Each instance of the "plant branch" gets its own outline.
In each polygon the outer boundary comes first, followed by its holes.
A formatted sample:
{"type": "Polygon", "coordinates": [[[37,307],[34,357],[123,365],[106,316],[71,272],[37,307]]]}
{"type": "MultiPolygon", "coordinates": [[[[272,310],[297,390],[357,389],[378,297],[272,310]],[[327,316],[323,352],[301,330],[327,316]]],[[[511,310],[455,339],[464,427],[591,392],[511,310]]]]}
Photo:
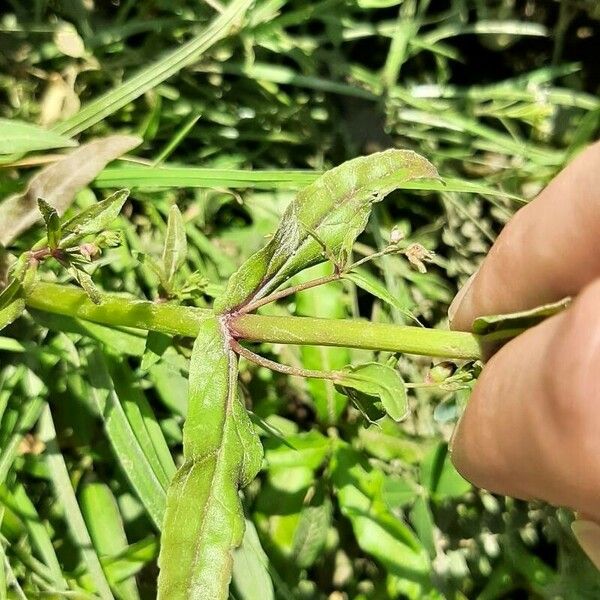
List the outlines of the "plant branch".
{"type": "Polygon", "coordinates": [[[230,341],[230,346],[235,353],[258,365],[283,374],[311,378],[335,380],[337,377],[337,372],[330,372],[315,370],[309,370],[282,364],[271,360],[257,354],[244,347],[236,341],[233,337],[230,341]]]}
{"type": "Polygon", "coordinates": [[[265,305],[302,291],[309,289],[338,280],[343,276],[343,272],[335,272],[335,273],[280,290],[253,302],[250,303],[240,309],[239,314],[244,314],[249,313],[265,305]]]}
{"type": "Polygon", "coordinates": [[[392,253],[398,252],[397,248],[389,246],[384,249],[369,255],[353,263],[342,270],[337,270],[331,274],[277,291],[244,306],[238,312],[238,314],[246,314],[254,311],[263,306],[299,292],[342,279],[347,274],[356,268],[370,261],[392,253]]]}
{"type": "MultiPolygon", "coordinates": [[[[481,337],[470,333],[397,325],[373,323],[351,319],[338,320],[303,317],[276,317],[251,314],[228,316],[227,323],[230,331],[235,338],[251,341],[301,345],[315,345],[349,347],[459,359],[477,359],[482,357],[480,347],[481,337]]],[[[113,294],[100,294],[100,304],[92,303],[83,290],[74,286],[37,282],[26,295],[25,300],[28,307],[39,310],[79,318],[114,327],[121,326],[157,331],[168,334],[193,337],[197,335],[200,322],[212,311],[168,303],[158,303],[133,299],[129,296],[113,294]]]]}

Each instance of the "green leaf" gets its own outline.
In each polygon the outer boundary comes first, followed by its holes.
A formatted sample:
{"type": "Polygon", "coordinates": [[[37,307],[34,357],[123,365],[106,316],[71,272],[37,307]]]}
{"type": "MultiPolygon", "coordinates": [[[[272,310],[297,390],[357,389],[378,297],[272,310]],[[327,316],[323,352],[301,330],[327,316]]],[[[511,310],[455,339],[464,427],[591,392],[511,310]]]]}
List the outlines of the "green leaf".
{"type": "Polygon", "coordinates": [[[300,517],[294,536],[292,551],[292,557],[299,568],[308,568],[314,564],[324,549],[331,523],[332,511],[331,500],[324,485],[319,484],[309,504],[303,508],[300,517]]]}
{"type": "Polygon", "coordinates": [[[227,335],[217,317],[208,317],[201,322],[191,358],[190,371],[188,412],[184,430],[184,463],[169,486],[159,562],[160,569],[158,598],[165,600],[218,600],[227,598],[232,566],[231,551],[241,543],[244,531],[244,520],[238,490],[252,481],[260,469],[262,457],[262,448],[248,415],[238,396],[237,383],[237,359],[227,344],[227,335]]]}
{"type": "Polygon", "coordinates": [[[275,596],[272,582],[269,573],[269,560],[261,546],[255,526],[250,520],[246,520],[244,536],[240,547],[235,550],[234,554],[232,583],[235,589],[235,598],[241,600],[274,600],[275,596]]]}
{"type": "Polygon", "coordinates": [[[203,52],[228,35],[234,24],[242,18],[252,2],[251,0],[234,0],[200,33],[184,44],[148,66],[138,73],[85,106],[70,118],[55,125],[54,131],[65,134],[74,135],[92,126],[155,87],[185,67],[198,61],[203,52]]]}
{"type": "Polygon", "coordinates": [[[448,451],[448,445],[445,443],[440,443],[428,453],[421,465],[421,483],[427,489],[433,500],[440,501],[449,498],[457,498],[462,496],[468,492],[471,488],[471,484],[467,481],[457,472],[450,459],[448,451]]]}
{"type": "MultiPolygon", "coordinates": [[[[154,536],[150,536],[130,545],[124,550],[115,556],[102,557],[101,562],[110,581],[121,582],[133,577],[147,565],[155,560],[158,554],[158,539],[154,536]]],[[[129,600],[126,596],[123,600],[129,600]]]]}
{"type": "Polygon", "coordinates": [[[387,461],[398,459],[404,463],[410,465],[418,463],[422,460],[428,445],[423,441],[414,439],[397,426],[391,419],[384,419],[377,423],[377,427],[363,427],[358,430],[358,437],[366,452],[372,456],[387,461]]]}
{"type": "Polygon", "coordinates": [[[473,332],[479,335],[489,336],[493,338],[495,334],[499,334],[501,338],[509,334],[516,335],[521,332],[566,309],[571,304],[571,298],[567,297],[556,302],[543,305],[527,310],[513,313],[482,316],[475,319],[472,328],[473,332]]]}
{"type": "Polygon", "coordinates": [[[321,173],[313,171],[289,170],[245,170],[237,169],[205,168],[167,165],[158,167],[131,164],[105,168],[96,178],[94,185],[99,188],[108,188],[127,187],[131,189],[183,188],[210,188],[247,189],[251,188],[268,190],[279,189],[299,189],[313,182],[321,173]]]}
{"type": "Polygon", "coordinates": [[[139,330],[105,326],[89,321],[51,313],[28,308],[29,313],[39,325],[58,332],[69,332],[88,337],[97,341],[119,354],[135,356],[142,356],[145,348],[145,333],[139,330]]]}
{"type": "Polygon", "coordinates": [[[0,486],[0,502],[20,517],[23,522],[33,546],[44,563],[48,567],[48,571],[52,578],[53,585],[62,590],[67,589],[67,584],[63,576],[59,562],[48,530],[44,522],[40,517],[33,503],[27,494],[25,487],[19,483],[15,483],[10,491],[6,486],[0,486]]]}
{"type": "Polygon", "coordinates": [[[164,271],[162,262],[155,257],[138,251],[134,251],[134,255],[140,264],[148,268],[157,278],[164,289],[168,289],[169,285],[166,275],[164,271]]]}
{"type": "Polygon", "coordinates": [[[37,150],[43,150],[73,146],[77,146],[77,142],[71,140],[67,137],[33,124],[15,120],[0,118],[0,154],[6,155],[19,154],[37,150]]]}
{"type": "Polygon", "coordinates": [[[146,343],[140,367],[142,371],[147,371],[158,362],[165,353],[171,347],[172,341],[170,337],[159,332],[149,331],[146,338],[146,343]]]}
{"type": "Polygon", "coordinates": [[[269,469],[304,467],[315,470],[322,464],[331,451],[331,440],[316,430],[285,436],[285,440],[272,438],[265,441],[265,466],[269,469]]]}
{"type": "Polygon", "coordinates": [[[88,569],[100,598],[108,600],[112,600],[112,595],[98,556],[94,548],[74,492],[67,468],[56,439],[56,432],[49,406],[46,403],[40,421],[40,439],[45,443],[46,449],[45,457],[57,498],[64,510],[65,518],[73,538],[88,569]]]}
{"type": "Polygon", "coordinates": [[[87,362],[87,373],[91,384],[90,391],[94,403],[103,420],[104,428],[115,455],[124,473],[157,529],[160,529],[165,510],[166,497],[165,493],[169,473],[165,473],[164,467],[157,454],[156,448],[152,442],[145,427],[139,427],[139,419],[131,421],[132,410],[127,411],[115,389],[106,361],[101,351],[96,349],[89,356],[87,362]]]}
{"type": "Polygon", "coordinates": [[[114,193],[105,199],[92,205],[62,224],[63,232],[68,233],[60,246],[64,248],[74,245],[86,236],[99,233],[111,225],[118,216],[123,206],[129,195],[129,190],[123,189],[114,193]]]}
{"type": "Polygon", "coordinates": [[[387,508],[393,511],[403,507],[413,502],[418,495],[418,490],[416,484],[410,483],[410,479],[402,479],[395,477],[387,476],[384,481],[382,487],[382,498],[387,508]]]}
{"type": "MultiPolygon", "coordinates": [[[[82,485],[79,491],[79,503],[95,549],[100,557],[117,555],[127,549],[128,543],[123,524],[122,518],[115,498],[110,489],[106,484],[99,482],[90,482],[82,485]]],[[[136,583],[135,578],[131,577],[124,581],[117,581],[111,578],[110,573],[103,564],[104,571],[115,594],[123,600],[135,600],[139,598],[139,594],[136,583]]]]}
{"type": "Polygon", "coordinates": [[[363,269],[352,271],[343,275],[343,279],[351,281],[357,286],[383,301],[385,303],[396,309],[409,318],[418,323],[418,320],[405,304],[389,292],[385,286],[377,278],[373,276],[367,271],[363,269]]]}
{"type": "Polygon", "coordinates": [[[169,410],[180,416],[185,416],[187,412],[188,392],[188,381],[186,376],[188,369],[189,362],[173,348],[169,348],[165,353],[162,360],[151,366],[148,372],[148,376],[154,385],[155,389],[163,403],[169,410]]]}
{"type": "Polygon", "coordinates": [[[0,293],[0,330],[11,324],[22,314],[25,309],[25,302],[22,293],[22,285],[16,280],[12,280],[10,284],[0,293]]]}
{"type": "MultiPolygon", "coordinates": [[[[319,287],[305,290],[295,295],[297,315],[334,319],[340,319],[348,316],[347,303],[347,298],[342,284],[338,282],[319,287]]],[[[339,393],[331,380],[312,378],[306,380],[306,385],[312,399],[320,422],[329,425],[335,425],[340,418],[347,404],[348,398],[344,395],[339,393]]],[[[339,370],[349,363],[351,359],[348,349],[343,348],[320,346],[301,346],[299,350],[303,367],[310,370],[333,371],[339,370]]],[[[331,274],[331,266],[323,263],[298,275],[298,279],[302,282],[331,274]]]]}
{"type": "Polygon", "coordinates": [[[411,510],[409,518],[411,523],[416,531],[420,541],[427,550],[432,559],[436,557],[435,534],[435,523],[428,500],[421,495],[417,497],[411,510]]]}
{"type": "Polygon", "coordinates": [[[184,223],[180,210],[176,205],[173,205],[170,210],[168,219],[167,230],[162,258],[163,270],[170,290],[172,286],[174,277],[176,273],[185,262],[187,254],[187,242],[184,223]]]}
{"type": "Polygon", "coordinates": [[[73,265],[68,268],[69,272],[85,292],[90,300],[95,304],[100,304],[102,299],[101,293],[95,285],[90,275],[85,271],[73,265]]]}
{"type": "Polygon", "coordinates": [[[92,181],[108,163],[137,146],[141,140],[134,136],[112,135],[93,140],[81,146],[38,172],[30,181],[24,192],[7,197],[0,205],[0,213],[2,217],[0,224],[0,244],[6,246],[38,221],[40,217],[36,198],[43,198],[56,209],[59,215],[63,215],[72,203],[77,193],[92,181]]]}
{"type": "Polygon", "coordinates": [[[379,404],[394,421],[399,421],[406,417],[408,410],[408,404],[405,384],[399,372],[390,366],[372,362],[348,367],[344,370],[339,372],[336,381],[336,385],[343,393],[347,394],[360,410],[367,414],[369,419],[380,418],[384,415],[379,409],[379,404]]]}
{"type": "Polygon", "coordinates": [[[41,213],[45,223],[47,232],[47,239],[49,248],[54,249],[58,247],[61,236],[61,228],[60,219],[56,209],[49,204],[42,198],[38,198],[38,207],[41,213]]]}
{"type": "Polygon", "coordinates": [[[0,482],[4,482],[19,452],[19,447],[25,435],[35,424],[38,420],[44,405],[44,397],[45,385],[26,367],[20,364],[9,376],[7,381],[3,381],[0,400],[1,413],[5,412],[9,400],[13,395],[18,397],[18,408],[9,420],[2,418],[2,435],[0,441],[0,482]],[[16,393],[15,388],[17,384],[24,390],[26,399],[16,393]]]}
{"type": "Polygon", "coordinates": [[[154,472],[160,481],[162,486],[166,490],[171,479],[175,473],[176,468],[168,446],[151,406],[141,388],[134,373],[130,369],[125,361],[116,359],[109,355],[104,355],[117,397],[121,400],[127,419],[154,472]]]}
{"type": "Polygon", "coordinates": [[[382,484],[385,478],[384,473],[370,466],[366,460],[357,452],[344,444],[340,444],[332,460],[332,478],[341,512],[350,520],[358,544],[362,550],[370,554],[383,564],[389,573],[422,585],[426,590],[429,586],[429,578],[430,568],[427,553],[409,527],[386,507],[381,495],[382,484]]]}
{"type": "Polygon", "coordinates": [[[261,298],[273,291],[291,276],[307,267],[324,260],[322,242],[326,244],[328,252],[338,262],[343,263],[350,254],[354,241],[365,227],[373,204],[381,200],[392,191],[401,187],[405,182],[422,177],[437,177],[437,171],[426,159],[410,151],[392,149],[351,160],[327,172],[301,191],[288,207],[276,232],[269,243],[246,261],[230,279],[225,293],[215,304],[215,309],[224,312],[261,298]]]}

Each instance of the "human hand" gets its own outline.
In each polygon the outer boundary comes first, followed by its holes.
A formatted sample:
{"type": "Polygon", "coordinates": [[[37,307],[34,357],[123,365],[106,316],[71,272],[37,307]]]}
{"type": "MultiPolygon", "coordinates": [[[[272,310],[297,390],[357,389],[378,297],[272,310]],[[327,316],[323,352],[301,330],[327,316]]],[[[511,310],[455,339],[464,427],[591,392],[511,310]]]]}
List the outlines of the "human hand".
{"type": "Polygon", "coordinates": [[[452,439],[452,459],[459,472],[476,485],[498,493],[525,499],[541,499],[558,506],[566,506],[584,515],[586,520],[574,523],[574,532],[591,559],[600,566],[600,509],[600,147],[600,141],[580,155],[533,201],[519,211],[503,230],[478,272],[458,294],[449,311],[452,329],[469,330],[476,316],[520,311],[571,296],[576,298],[568,309],[520,335],[500,349],[485,366],[452,439]]]}

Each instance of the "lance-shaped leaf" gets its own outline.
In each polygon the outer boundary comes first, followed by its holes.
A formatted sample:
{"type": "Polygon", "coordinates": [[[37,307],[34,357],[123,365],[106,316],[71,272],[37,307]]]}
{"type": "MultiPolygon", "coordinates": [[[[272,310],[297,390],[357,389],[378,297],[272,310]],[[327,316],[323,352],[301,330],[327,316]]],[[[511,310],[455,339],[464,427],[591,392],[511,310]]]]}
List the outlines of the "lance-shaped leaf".
{"type": "Polygon", "coordinates": [[[187,253],[187,243],[183,219],[179,209],[175,204],[170,209],[164,248],[162,258],[164,273],[169,286],[171,286],[176,272],[182,266],[186,259],[187,253]]]}
{"type": "Polygon", "coordinates": [[[227,342],[227,337],[218,318],[208,317],[203,322],[195,342],[190,365],[189,402],[187,418],[184,429],[184,463],[175,476],[169,488],[159,563],[160,570],[158,598],[166,600],[218,600],[227,598],[232,568],[232,550],[241,543],[244,531],[244,520],[238,490],[252,481],[260,469],[262,457],[262,448],[245,408],[238,397],[237,382],[237,361],[227,342]]]}
{"type": "Polygon", "coordinates": [[[61,228],[60,219],[56,210],[56,209],[49,204],[42,198],[38,198],[38,207],[41,213],[45,223],[47,231],[47,240],[48,246],[52,249],[57,248],[61,237],[61,228]]]}
{"type": "Polygon", "coordinates": [[[62,229],[67,234],[60,247],[66,248],[75,244],[86,236],[98,233],[110,226],[119,214],[129,194],[128,189],[122,189],[114,193],[98,203],[92,205],[62,224],[62,229]]]}
{"type": "Polygon", "coordinates": [[[10,284],[0,293],[0,330],[7,326],[17,319],[22,314],[25,309],[25,303],[22,292],[22,287],[17,280],[12,280],[10,284]]]}
{"type": "Polygon", "coordinates": [[[372,421],[382,417],[386,413],[396,421],[400,421],[406,416],[408,409],[406,388],[403,380],[398,371],[390,366],[377,363],[367,363],[348,367],[343,371],[339,372],[336,381],[336,387],[351,398],[357,407],[372,421]]]}
{"type": "Polygon", "coordinates": [[[11,120],[2,118],[0,121],[0,154],[9,155],[17,154],[37,150],[42,150],[72,146],[76,146],[77,142],[71,140],[66,137],[39,126],[21,121],[11,120]]]}
{"type": "Polygon", "coordinates": [[[225,294],[216,302],[215,307],[219,312],[225,312],[263,297],[274,290],[292,275],[311,265],[330,257],[338,263],[344,263],[350,253],[356,237],[364,230],[373,204],[381,200],[392,191],[401,187],[404,183],[423,177],[434,178],[438,176],[435,168],[426,159],[411,151],[392,149],[351,160],[327,172],[301,191],[288,207],[274,236],[266,246],[249,258],[231,278],[225,294]]]}

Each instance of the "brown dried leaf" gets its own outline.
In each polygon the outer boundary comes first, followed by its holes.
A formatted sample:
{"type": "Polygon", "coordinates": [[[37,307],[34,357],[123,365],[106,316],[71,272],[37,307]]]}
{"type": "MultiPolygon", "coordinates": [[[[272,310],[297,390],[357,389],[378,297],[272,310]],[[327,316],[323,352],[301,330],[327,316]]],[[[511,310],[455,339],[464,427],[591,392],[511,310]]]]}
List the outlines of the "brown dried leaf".
{"type": "Polygon", "coordinates": [[[0,244],[5,246],[9,244],[41,218],[37,205],[37,198],[43,198],[62,215],[72,203],[76,193],[90,183],[104,168],[108,163],[139,145],[142,140],[136,136],[114,135],[96,139],[77,148],[56,162],[38,172],[31,180],[27,188],[23,193],[10,196],[0,204],[0,244]]]}

